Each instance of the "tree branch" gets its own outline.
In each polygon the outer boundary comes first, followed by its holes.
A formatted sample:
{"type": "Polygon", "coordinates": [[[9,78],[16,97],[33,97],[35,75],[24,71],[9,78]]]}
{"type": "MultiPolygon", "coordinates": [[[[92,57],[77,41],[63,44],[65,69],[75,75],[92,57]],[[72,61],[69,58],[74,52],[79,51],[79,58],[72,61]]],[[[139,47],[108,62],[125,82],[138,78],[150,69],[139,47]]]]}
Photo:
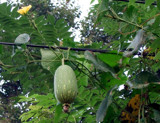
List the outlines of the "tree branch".
{"type": "MultiPolygon", "coordinates": [[[[145,1],[137,1],[134,3],[145,4],[145,1]]],[[[130,1],[128,0],[113,0],[115,1],[128,2],[130,1]]],[[[153,5],[157,5],[157,3],[155,2],[153,3],[151,4],[153,5]]]]}

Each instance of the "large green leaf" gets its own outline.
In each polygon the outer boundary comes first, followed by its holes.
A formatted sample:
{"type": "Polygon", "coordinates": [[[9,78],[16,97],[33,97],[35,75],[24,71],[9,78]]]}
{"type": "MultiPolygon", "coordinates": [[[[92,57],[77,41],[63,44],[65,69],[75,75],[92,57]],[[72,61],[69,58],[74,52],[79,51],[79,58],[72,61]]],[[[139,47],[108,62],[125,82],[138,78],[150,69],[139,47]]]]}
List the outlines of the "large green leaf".
{"type": "Polygon", "coordinates": [[[62,56],[60,52],[58,52],[46,49],[42,49],[40,50],[41,52],[41,57],[42,55],[41,61],[41,65],[44,67],[42,68],[49,70],[53,75],[54,73],[57,68],[57,67],[61,65],[61,62],[62,56]]]}
{"type": "Polygon", "coordinates": [[[159,80],[157,76],[152,73],[151,73],[147,71],[142,71],[144,72],[140,72],[140,73],[136,75],[135,79],[135,83],[140,84],[145,84],[153,82],[159,82],[159,80]]]}
{"type": "Polygon", "coordinates": [[[86,51],[85,50],[84,56],[85,54],[85,58],[93,63],[97,69],[98,69],[105,72],[110,72],[113,76],[113,77],[117,78],[117,76],[113,68],[99,59],[100,58],[96,58],[98,57],[92,53],[94,52],[86,51]]]}
{"type": "Polygon", "coordinates": [[[117,64],[118,66],[118,62],[119,64],[121,57],[122,59],[122,55],[116,54],[108,54],[110,53],[106,54],[100,53],[102,54],[99,54],[97,55],[100,60],[101,60],[112,67],[116,66],[117,64]]]}
{"type": "Polygon", "coordinates": [[[139,89],[144,88],[149,86],[151,88],[155,85],[160,84],[160,81],[158,77],[152,73],[151,73],[147,71],[142,71],[144,72],[140,72],[140,73],[136,75],[135,79],[132,81],[127,81],[127,84],[132,88],[139,89]]]}
{"type": "Polygon", "coordinates": [[[110,90],[108,92],[105,98],[100,105],[100,106],[96,114],[96,120],[98,123],[103,121],[106,115],[106,113],[108,109],[108,108],[112,102],[113,89],[114,90],[118,87],[116,86],[114,87],[110,90]]]}

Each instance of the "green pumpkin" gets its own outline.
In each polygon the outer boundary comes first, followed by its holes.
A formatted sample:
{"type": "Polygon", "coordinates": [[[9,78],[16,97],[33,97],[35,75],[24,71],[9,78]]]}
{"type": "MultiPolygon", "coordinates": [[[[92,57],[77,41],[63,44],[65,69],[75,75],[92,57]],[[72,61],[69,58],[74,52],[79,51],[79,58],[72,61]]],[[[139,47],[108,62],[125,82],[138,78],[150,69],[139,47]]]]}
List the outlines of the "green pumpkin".
{"type": "Polygon", "coordinates": [[[76,97],[78,92],[77,83],[76,77],[74,72],[72,68],[70,66],[66,65],[62,65],[58,67],[55,73],[54,78],[54,93],[56,97],[56,98],[60,103],[65,104],[71,104],[74,100],[76,97]]]}

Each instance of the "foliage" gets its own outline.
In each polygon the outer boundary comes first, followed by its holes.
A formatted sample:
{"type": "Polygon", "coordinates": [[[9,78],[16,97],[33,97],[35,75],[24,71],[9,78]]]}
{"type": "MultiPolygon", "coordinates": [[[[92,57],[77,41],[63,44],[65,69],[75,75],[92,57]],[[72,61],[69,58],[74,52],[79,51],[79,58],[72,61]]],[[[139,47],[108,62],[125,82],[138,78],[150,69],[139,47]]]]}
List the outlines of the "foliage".
{"type": "Polygon", "coordinates": [[[96,20],[97,15],[96,17],[97,7],[99,6],[95,5],[94,7],[90,8],[90,11],[87,17],[83,20],[81,22],[82,27],[81,32],[81,42],[87,44],[91,44],[97,42],[102,42],[102,46],[106,46],[106,43],[108,47],[109,45],[109,43],[115,38],[117,37],[115,36],[111,36],[104,32],[103,27],[101,27],[97,26],[101,24],[99,23],[96,24],[94,23],[96,20]]]}
{"type": "Polygon", "coordinates": [[[156,6],[151,5],[154,1],[143,4],[134,3],[135,1],[124,2],[104,0],[99,0],[99,4],[95,5],[96,21],[93,25],[98,23],[99,28],[103,28],[103,33],[109,35],[118,37],[105,46],[99,41],[93,43],[86,46],[82,43],[78,42],[74,42],[74,37],[71,37],[72,32],[68,30],[72,27],[66,22],[66,19],[56,19],[52,14],[37,16],[33,16],[34,10],[30,11],[24,16],[17,13],[18,8],[6,3],[0,4],[0,41],[7,42],[16,43],[19,36],[22,36],[18,48],[12,49],[12,46],[0,45],[0,56],[1,78],[1,82],[3,82],[0,93],[0,104],[2,106],[0,118],[4,116],[3,121],[14,122],[28,122],[39,123],[44,122],[53,123],[61,123],[66,122],[70,123],[75,122],[95,122],[97,121],[110,123],[115,122],[127,122],[131,121],[138,122],[159,122],[160,104],[160,99],[159,95],[160,91],[160,63],[159,38],[160,34],[159,27],[160,18],[159,1],[156,6]],[[58,103],[53,93],[54,91],[53,83],[55,70],[61,65],[61,60],[64,59],[65,64],[71,66],[76,75],[78,86],[78,95],[71,105],[69,114],[62,111],[62,104],[58,103]],[[96,53],[88,51],[82,52],[73,51],[69,48],[65,51],[58,48],[54,49],[52,48],[58,46],[69,47],[86,48],[105,49],[110,50],[106,53],[96,53]],[[7,105],[11,105],[12,109],[16,109],[19,114],[9,113],[7,116],[5,112],[7,105]],[[45,45],[49,46],[49,49],[33,47],[27,47],[26,43],[37,45],[45,45]],[[124,53],[131,51],[135,51],[129,55],[125,55],[124,53]],[[21,40],[26,38],[26,34],[28,38],[25,42],[21,40]],[[140,45],[134,43],[140,41],[140,45]],[[138,101],[138,105],[134,103],[138,101]],[[19,120],[17,117],[20,115],[19,120]]]}

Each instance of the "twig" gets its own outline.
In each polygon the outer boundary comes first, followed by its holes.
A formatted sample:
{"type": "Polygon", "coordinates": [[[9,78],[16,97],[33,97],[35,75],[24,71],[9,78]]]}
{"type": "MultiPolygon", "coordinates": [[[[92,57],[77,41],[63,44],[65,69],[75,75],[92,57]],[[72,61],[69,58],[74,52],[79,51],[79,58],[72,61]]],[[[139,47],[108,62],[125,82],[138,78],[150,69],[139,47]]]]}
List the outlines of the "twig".
{"type": "MultiPolygon", "coordinates": [[[[134,3],[145,4],[145,1],[137,1],[134,3]]],[[[113,0],[116,1],[125,2],[129,2],[129,0],[113,0]]],[[[151,4],[153,5],[157,5],[157,3],[155,2],[153,3],[151,4]]]]}
{"type": "Polygon", "coordinates": [[[143,26],[141,25],[139,25],[135,23],[133,23],[124,19],[120,18],[112,8],[110,8],[110,10],[113,14],[115,16],[109,16],[115,19],[118,19],[119,21],[127,23],[135,26],[139,28],[143,28],[143,26]]]}
{"type": "Polygon", "coordinates": [[[149,21],[154,18],[158,16],[160,16],[160,13],[159,13],[155,15],[146,20],[145,22],[141,24],[142,26],[149,21]]]}

